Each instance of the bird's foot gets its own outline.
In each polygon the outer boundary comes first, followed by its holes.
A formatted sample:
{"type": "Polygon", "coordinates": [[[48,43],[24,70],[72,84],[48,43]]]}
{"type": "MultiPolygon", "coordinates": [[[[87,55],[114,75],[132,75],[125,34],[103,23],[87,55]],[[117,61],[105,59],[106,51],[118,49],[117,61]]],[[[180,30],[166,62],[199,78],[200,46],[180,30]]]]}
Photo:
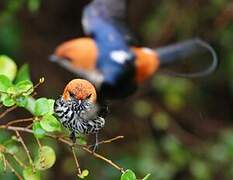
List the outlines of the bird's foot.
{"type": "Polygon", "coordinates": [[[96,133],[95,136],[96,136],[95,139],[95,144],[88,146],[89,149],[93,148],[92,151],[92,153],[95,153],[97,149],[99,144],[98,137],[98,133],[96,133]]]}
{"type": "Polygon", "coordinates": [[[75,145],[76,141],[76,136],[74,130],[72,133],[71,131],[70,138],[75,145]]]}

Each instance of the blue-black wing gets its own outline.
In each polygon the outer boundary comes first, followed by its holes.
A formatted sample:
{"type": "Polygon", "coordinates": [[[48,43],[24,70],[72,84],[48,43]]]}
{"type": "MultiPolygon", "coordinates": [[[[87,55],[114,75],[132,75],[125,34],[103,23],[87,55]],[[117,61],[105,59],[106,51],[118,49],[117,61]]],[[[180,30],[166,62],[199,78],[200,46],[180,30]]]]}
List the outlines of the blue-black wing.
{"type": "Polygon", "coordinates": [[[127,0],[94,0],[86,6],[83,11],[82,21],[83,27],[85,34],[95,36],[95,33],[96,19],[104,21],[110,24],[116,29],[120,32],[127,42],[132,43],[130,42],[135,42],[135,38],[127,26],[127,22],[126,24],[127,19],[126,15],[127,7],[127,0]]]}

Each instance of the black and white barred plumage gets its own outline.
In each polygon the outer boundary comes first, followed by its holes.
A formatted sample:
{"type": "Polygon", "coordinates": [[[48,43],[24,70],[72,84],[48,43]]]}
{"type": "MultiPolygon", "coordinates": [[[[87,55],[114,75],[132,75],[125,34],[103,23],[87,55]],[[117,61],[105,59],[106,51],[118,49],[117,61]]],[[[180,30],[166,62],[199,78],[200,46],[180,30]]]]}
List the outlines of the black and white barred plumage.
{"type": "Polygon", "coordinates": [[[66,100],[66,101],[61,97],[55,101],[54,110],[54,111],[61,123],[73,133],[86,134],[94,134],[98,133],[99,130],[102,129],[105,124],[105,119],[97,115],[97,109],[96,105],[90,102],[89,99],[83,100],[78,100],[74,99],[66,100]]]}

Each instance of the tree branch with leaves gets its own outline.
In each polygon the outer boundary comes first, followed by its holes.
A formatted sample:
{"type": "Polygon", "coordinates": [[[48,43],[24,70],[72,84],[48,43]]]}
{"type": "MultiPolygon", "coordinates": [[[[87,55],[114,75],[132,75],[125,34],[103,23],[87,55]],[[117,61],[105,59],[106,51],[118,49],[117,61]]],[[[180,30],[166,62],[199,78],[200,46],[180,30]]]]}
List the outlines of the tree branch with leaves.
{"type": "MultiPolygon", "coordinates": [[[[17,72],[17,67],[13,60],[6,56],[0,56],[0,59],[4,64],[3,68],[0,68],[0,95],[1,109],[5,108],[5,110],[0,113],[0,122],[1,120],[0,130],[6,130],[12,132],[12,135],[4,142],[0,143],[0,161],[3,168],[4,172],[8,169],[19,179],[40,179],[40,172],[48,169],[52,167],[56,160],[56,154],[54,149],[47,145],[43,145],[42,140],[45,138],[50,138],[65,145],[70,148],[77,170],[77,176],[82,179],[88,176],[89,172],[87,169],[81,169],[81,166],[78,160],[78,156],[76,150],[79,148],[95,158],[105,162],[120,172],[122,180],[130,180],[136,179],[135,173],[130,170],[126,170],[122,167],[104,156],[92,151],[91,149],[91,145],[87,145],[87,142],[80,136],[78,139],[77,143],[73,143],[70,139],[65,137],[64,130],[59,122],[53,114],[54,100],[43,97],[37,99],[33,97],[33,93],[35,93],[37,87],[44,83],[44,78],[41,78],[35,86],[30,79],[29,70],[28,65],[23,65],[17,72]],[[6,122],[4,118],[18,107],[28,110],[32,115],[32,117],[23,118],[12,120],[6,122]],[[33,157],[27,144],[23,139],[27,137],[26,135],[22,136],[23,133],[27,134],[31,134],[34,138],[38,148],[36,157],[33,157]],[[16,142],[17,146],[21,146],[27,158],[19,158],[16,152],[12,152],[6,144],[5,142],[10,140],[16,142]],[[22,173],[18,172],[9,158],[9,155],[21,169],[22,173]]],[[[113,138],[101,141],[97,144],[107,144],[123,138],[123,136],[118,136],[113,138]]],[[[148,175],[144,178],[144,180],[150,176],[148,175]]]]}

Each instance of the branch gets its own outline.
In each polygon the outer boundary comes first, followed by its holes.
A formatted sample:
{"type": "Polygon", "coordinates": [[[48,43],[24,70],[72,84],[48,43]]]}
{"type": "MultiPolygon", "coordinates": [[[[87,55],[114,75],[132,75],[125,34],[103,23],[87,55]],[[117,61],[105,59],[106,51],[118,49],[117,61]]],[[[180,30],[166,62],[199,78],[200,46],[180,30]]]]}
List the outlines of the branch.
{"type": "Polygon", "coordinates": [[[78,175],[81,175],[82,173],[82,171],[81,171],[79,163],[75,152],[74,146],[71,147],[73,155],[73,156],[75,160],[76,166],[78,171],[78,175]]]}
{"type": "MultiPolygon", "coordinates": [[[[92,151],[87,147],[82,145],[75,144],[70,141],[58,136],[50,134],[46,134],[46,136],[52,138],[69,146],[72,147],[75,145],[81,147],[82,149],[95,157],[104,161],[113,167],[118,170],[122,173],[124,172],[124,169],[118,165],[114,163],[110,160],[106,158],[99,154],[92,151]]],[[[18,127],[12,126],[1,125],[0,128],[1,129],[5,129],[13,131],[20,131],[29,133],[33,134],[33,131],[30,129],[22,127],[18,127]]],[[[108,140],[102,141],[100,142],[106,142],[104,143],[112,142],[114,140],[121,138],[122,136],[117,137],[119,138],[113,138],[108,140]]]]}
{"type": "Polygon", "coordinates": [[[26,165],[14,154],[9,152],[5,152],[8,154],[12,156],[15,160],[22,168],[26,168],[26,165]]]}
{"type": "Polygon", "coordinates": [[[118,170],[122,173],[124,172],[124,169],[116,164],[114,163],[110,160],[101,155],[96,153],[85,147],[82,147],[82,149],[90,154],[94,155],[93,156],[106,162],[118,170]]]}
{"type": "Polygon", "coordinates": [[[15,120],[9,122],[5,125],[9,126],[16,123],[27,122],[35,120],[34,119],[32,116],[31,118],[27,118],[15,120]]]}
{"type": "MultiPolygon", "coordinates": [[[[123,136],[119,136],[106,140],[101,141],[98,143],[96,144],[98,145],[110,143],[119,139],[123,139],[125,137],[123,136]]],[[[89,145],[88,148],[92,147],[94,145],[89,145]]]]}
{"type": "Polygon", "coordinates": [[[0,115],[0,120],[2,118],[10,112],[17,108],[17,105],[15,105],[7,109],[1,114],[0,115]]]}
{"type": "Polygon", "coordinates": [[[29,160],[29,162],[33,168],[33,160],[32,159],[29,151],[23,140],[21,136],[17,130],[15,130],[15,132],[19,141],[22,145],[26,153],[29,160]]]}
{"type": "Polygon", "coordinates": [[[23,180],[22,176],[20,175],[19,174],[8,161],[8,160],[5,159],[5,161],[7,165],[10,169],[12,172],[13,174],[14,172],[15,176],[17,176],[19,180],[23,180]]]}

